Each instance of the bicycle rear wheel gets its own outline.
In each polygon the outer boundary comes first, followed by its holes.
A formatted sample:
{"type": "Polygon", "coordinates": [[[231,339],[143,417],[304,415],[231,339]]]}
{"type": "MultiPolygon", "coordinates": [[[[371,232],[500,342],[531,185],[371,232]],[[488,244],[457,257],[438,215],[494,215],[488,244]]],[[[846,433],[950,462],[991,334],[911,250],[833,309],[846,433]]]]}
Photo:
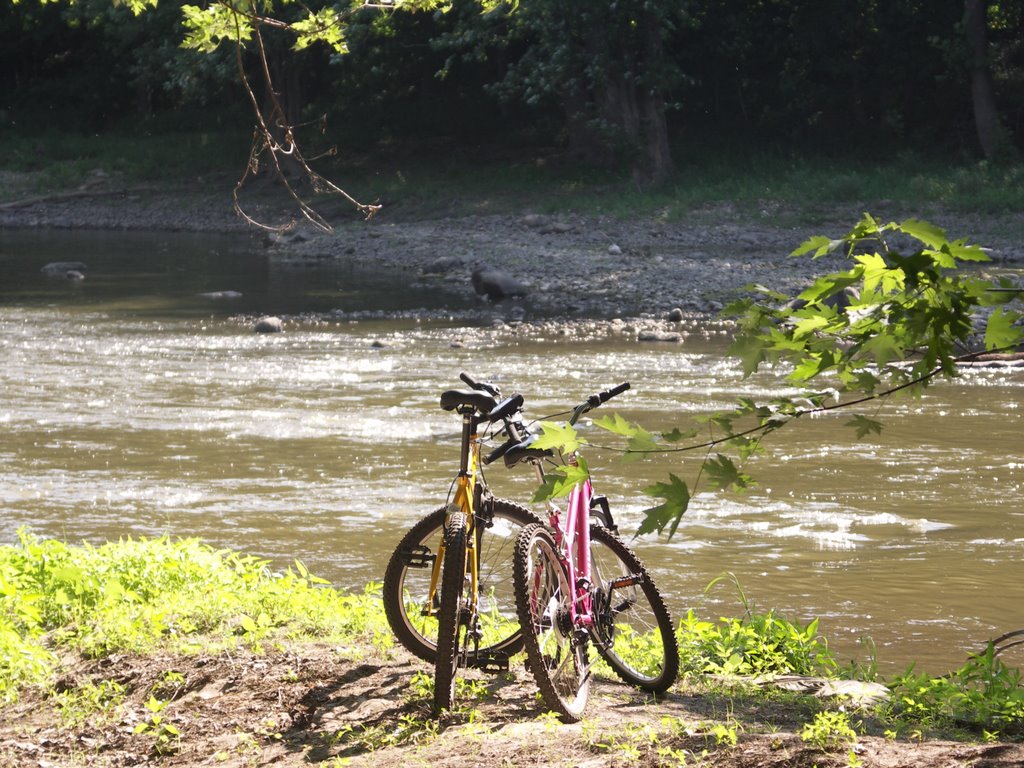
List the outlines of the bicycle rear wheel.
{"type": "Polygon", "coordinates": [[[560,560],[554,538],[544,525],[528,526],[520,535],[517,543],[513,570],[517,608],[529,665],[546,705],[569,723],[582,719],[588,701],[590,681],[587,634],[578,632],[571,619],[570,604],[573,598],[568,577],[560,560]]]}
{"type": "Polygon", "coordinates": [[[460,640],[462,636],[464,596],[466,587],[467,523],[465,515],[460,512],[450,514],[445,532],[445,551],[442,569],[438,618],[437,650],[435,668],[434,711],[437,713],[450,708],[454,697],[455,680],[460,656],[460,640]]]}
{"type": "Polygon", "coordinates": [[[596,623],[593,633],[595,646],[600,654],[623,681],[647,691],[662,694],[676,681],[679,667],[678,646],[671,618],[663,599],[646,569],[636,555],[616,536],[603,526],[591,525],[591,564],[594,593],[593,607],[596,623]]]}
{"type": "MultiPolygon", "coordinates": [[[[431,574],[444,534],[445,510],[443,506],[417,522],[405,535],[390,558],[383,581],[383,602],[388,622],[399,641],[413,654],[429,662],[436,661],[438,600],[432,607],[428,605],[431,574]]],[[[541,521],[525,507],[500,499],[495,499],[478,512],[476,526],[478,538],[479,598],[478,610],[484,634],[480,646],[480,654],[513,654],[522,649],[522,638],[517,619],[511,574],[513,553],[518,534],[526,526],[541,521]]]]}

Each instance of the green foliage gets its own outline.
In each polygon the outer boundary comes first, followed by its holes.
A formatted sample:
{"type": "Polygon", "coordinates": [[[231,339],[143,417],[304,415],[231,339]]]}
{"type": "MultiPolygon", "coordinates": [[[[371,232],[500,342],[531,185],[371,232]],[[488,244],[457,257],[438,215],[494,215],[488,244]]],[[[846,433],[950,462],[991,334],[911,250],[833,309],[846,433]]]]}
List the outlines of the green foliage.
{"type": "Polygon", "coordinates": [[[665,500],[662,504],[645,510],[645,517],[638,530],[639,535],[656,531],[660,533],[668,526],[670,536],[674,534],[682,518],[688,507],[691,495],[687,484],[681,480],[675,475],[670,473],[668,483],[657,483],[645,489],[644,494],[665,500]]]}
{"type": "Polygon", "coordinates": [[[826,710],[816,714],[812,722],[804,725],[800,733],[801,740],[813,747],[824,752],[830,752],[849,747],[857,742],[857,734],[850,722],[848,714],[844,712],[826,710]]]}
{"type": "Polygon", "coordinates": [[[747,675],[782,674],[819,674],[833,672],[837,665],[828,650],[827,642],[817,634],[818,619],[802,627],[789,621],[772,611],[764,614],[754,614],[741,618],[722,618],[716,623],[699,619],[691,609],[682,621],[677,633],[680,647],[681,669],[692,674],[747,675]]]}
{"type": "MultiPolygon", "coordinates": [[[[304,17],[289,23],[281,19],[289,6],[295,6],[293,0],[268,1],[260,3],[234,0],[216,0],[203,7],[188,5],[182,6],[184,27],[188,31],[183,45],[207,53],[213,52],[223,41],[246,45],[260,27],[286,29],[295,37],[294,50],[300,51],[320,42],[337,54],[349,52],[345,37],[349,16],[357,9],[364,7],[364,2],[350,3],[350,8],[326,6],[316,10],[306,7],[304,17]]],[[[389,4],[390,8],[421,11],[441,8],[444,4],[443,0],[400,0],[389,4]]],[[[156,0],[132,0],[132,2],[151,2],[155,4],[156,0]]]]}
{"type": "MultiPolygon", "coordinates": [[[[620,150],[626,184],[605,192],[605,205],[622,205],[629,183],[629,115],[609,107],[655,91],[663,96],[664,109],[680,113],[672,152],[687,171],[677,189],[663,191],[670,210],[706,202],[709,180],[713,199],[757,206],[794,195],[818,200],[907,200],[1008,208],[1005,194],[1021,195],[1020,166],[976,167],[966,50],[961,28],[962,1],[936,0],[923,15],[915,2],[782,0],[753,7],[741,1],[632,3],[539,1],[530,3],[466,0],[379,3],[217,1],[188,3],[188,44],[207,51],[219,40],[250,39],[251,29],[261,27],[278,60],[298,69],[308,103],[372,137],[415,138],[471,133],[492,146],[510,138],[561,150],[566,134],[577,133],[620,150]],[[883,178],[864,178],[865,157],[879,146],[933,152],[941,173],[907,152],[903,167],[883,178]],[[769,158],[755,165],[701,162],[724,144],[734,156],[740,147],[758,144],[769,158]],[[772,172],[766,164],[797,166],[800,178],[772,172]],[[295,44],[312,55],[297,57],[287,52],[295,44]],[[511,112],[518,130],[513,134],[505,126],[511,112]],[[426,9],[431,13],[393,13],[398,9],[426,9]],[[445,118],[437,103],[456,107],[445,118]],[[1016,173],[1019,183],[999,183],[1016,173]],[[481,138],[479,123],[493,129],[481,138]],[[884,89],[862,86],[885,81],[884,89]]],[[[182,81],[202,79],[205,65],[182,57],[182,0],[19,0],[0,9],[0,90],[16,101],[5,105],[23,126],[23,111],[42,104],[41,117],[55,109],[75,118],[84,110],[101,125],[121,117],[176,112],[182,106],[182,81]]],[[[989,6],[989,53],[1005,123],[1019,132],[1022,4],[1015,0],[989,6]]],[[[220,83],[215,96],[234,98],[220,83]]],[[[581,146],[576,155],[592,161],[581,146]]]]}
{"type": "Polygon", "coordinates": [[[397,726],[385,724],[360,724],[346,725],[332,735],[329,740],[330,744],[341,747],[343,756],[350,752],[354,754],[371,753],[377,750],[398,747],[411,744],[415,745],[428,743],[436,739],[439,733],[439,721],[433,718],[424,718],[411,714],[400,715],[397,726]]]}
{"type": "Polygon", "coordinates": [[[573,454],[581,445],[576,429],[571,425],[552,422],[541,422],[541,435],[532,443],[532,447],[539,449],[553,449],[562,454],[573,454]]]}
{"type": "MultiPolygon", "coordinates": [[[[743,333],[736,351],[744,358],[746,371],[753,372],[765,361],[791,363],[790,379],[799,386],[826,375],[839,383],[840,389],[872,395],[904,388],[920,389],[935,374],[955,375],[955,363],[975,345],[973,318],[980,308],[1006,300],[990,291],[991,283],[959,271],[963,264],[988,261],[982,249],[963,240],[950,241],[940,228],[914,219],[882,224],[867,213],[851,231],[838,239],[810,238],[791,255],[817,258],[839,252],[850,262],[850,269],[825,275],[791,301],[781,304],[773,294],[767,302],[748,299],[735,305],[743,333]],[[905,242],[910,246],[904,253],[889,244],[892,240],[905,242]]],[[[996,330],[985,337],[989,349],[1014,345],[1024,340],[1024,329],[1014,326],[1022,317],[1018,311],[1004,311],[994,315],[996,330]]]]}
{"type": "Polygon", "coordinates": [[[10,584],[2,584],[5,593],[0,604],[0,703],[17,700],[19,688],[40,683],[46,679],[56,659],[45,647],[37,633],[26,637],[25,631],[15,626],[7,612],[23,610],[25,606],[12,606],[12,593],[5,591],[10,588],[10,584]]]}
{"type": "Polygon", "coordinates": [[[145,705],[149,713],[147,719],[137,725],[133,730],[133,734],[146,734],[153,739],[153,751],[158,755],[165,755],[180,751],[181,731],[163,715],[162,710],[171,702],[162,701],[151,695],[145,705]]]}
{"type": "Polygon", "coordinates": [[[1024,689],[1019,669],[1007,667],[1000,659],[990,643],[985,652],[970,658],[965,665],[946,676],[938,677],[915,673],[912,668],[888,682],[892,693],[888,714],[894,720],[914,722],[937,728],[948,727],[965,728],[979,733],[1008,737],[1024,736],[1024,689]]]}
{"type": "Polygon", "coordinates": [[[575,463],[566,464],[553,468],[547,472],[544,482],[535,491],[532,501],[541,502],[549,499],[562,498],[568,496],[574,487],[589,478],[589,471],[587,463],[581,455],[576,454],[574,458],[575,463]]]}
{"type": "Polygon", "coordinates": [[[85,683],[73,689],[60,692],[53,697],[62,719],[66,724],[74,726],[83,723],[90,717],[110,715],[124,701],[125,687],[114,680],[102,680],[97,684],[85,683]]]}
{"type": "Polygon", "coordinates": [[[182,44],[186,47],[205,53],[212,53],[222,41],[241,43],[248,41],[252,36],[255,28],[248,16],[229,4],[217,2],[204,7],[189,5],[182,6],[183,23],[187,33],[182,44]]]}
{"type": "Polygon", "coordinates": [[[74,547],[55,540],[40,541],[22,531],[19,545],[0,547],[0,685],[0,699],[16,699],[19,687],[45,683],[56,660],[48,649],[55,644],[95,657],[122,651],[142,652],[160,646],[187,651],[228,646],[240,642],[255,646],[270,637],[359,639],[371,640],[387,630],[379,603],[370,593],[349,596],[329,588],[298,562],[283,573],[273,573],[264,560],[208,547],[196,540],[144,539],[74,547]]]}

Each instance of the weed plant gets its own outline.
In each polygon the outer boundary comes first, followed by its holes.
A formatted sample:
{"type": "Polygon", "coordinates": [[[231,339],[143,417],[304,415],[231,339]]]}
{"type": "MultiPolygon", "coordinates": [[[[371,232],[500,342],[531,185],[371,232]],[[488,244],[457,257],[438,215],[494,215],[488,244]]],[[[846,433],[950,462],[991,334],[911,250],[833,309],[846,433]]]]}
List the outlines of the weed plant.
{"type": "MultiPolygon", "coordinates": [[[[390,637],[374,584],[361,594],[346,594],[333,589],[298,562],[282,573],[272,571],[267,561],[210,547],[196,540],[132,539],[96,546],[71,546],[55,540],[40,540],[22,530],[17,545],[0,547],[0,704],[16,700],[21,688],[47,685],[57,665],[56,656],[69,652],[96,657],[119,652],[212,652],[242,644],[258,651],[266,644],[288,640],[321,639],[355,649],[385,645],[390,637]]],[[[935,677],[908,671],[888,682],[893,695],[876,712],[888,734],[961,731],[988,739],[1024,737],[1024,691],[1019,670],[1005,666],[991,647],[948,675],[935,677]]],[[[743,618],[706,621],[689,612],[678,628],[682,670],[691,675],[752,676],[788,673],[831,676],[839,672],[815,621],[800,627],[774,612],[756,613],[740,590],[745,610],[743,618]]],[[[124,688],[112,681],[97,681],[53,696],[64,721],[71,726],[93,715],[115,711],[124,697],[124,688]]],[[[160,748],[172,753],[178,744],[173,727],[161,716],[159,704],[174,697],[183,680],[171,667],[154,687],[145,729],[160,748]]],[[[805,740],[835,749],[852,743],[838,716],[818,713],[803,731],[805,740]]],[[[401,743],[431,737],[431,729],[414,716],[401,729],[401,743]]],[[[466,680],[458,695],[469,703],[490,694],[486,682],[466,680]]],[[[412,699],[428,697],[433,681],[427,674],[412,678],[412,699]]],[[[381,736],[360,731],[341,735],[343,739],[388,744],[381,736]]],[[[716,749],[736,742],[702,727],[704,736],[714,736],[716,749]]],[[[646,646],[636,642],[637,654],[646,646]]]]}
{"type": "Polygon", "coordinates": [[[857,734],[846,712],[825,710],[816,714],[813,720],[802,727],[800,737],[802,741],[821,751],[828,752],[850,747],[857,742],[857,734]]]}

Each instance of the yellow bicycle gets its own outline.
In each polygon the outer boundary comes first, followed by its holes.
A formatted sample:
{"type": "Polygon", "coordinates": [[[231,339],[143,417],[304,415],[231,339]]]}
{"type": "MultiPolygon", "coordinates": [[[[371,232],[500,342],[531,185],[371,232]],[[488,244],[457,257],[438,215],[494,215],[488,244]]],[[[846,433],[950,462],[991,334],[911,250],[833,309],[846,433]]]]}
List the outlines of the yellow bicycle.
{"type": "Polygon", "coordinates": [[[459,470],[449,494],[450,502],[422,519],[403,537],[387,565],[383,587],[384,605],[388,620],[399,641],[414,654],[435,664],[434,710],[440,711],[451,707],[458,667],[473,667],[493,672],[508,670],[508,657],[522,649],[523,640],[516,613],[512,579],[512,557],[517,536],[527,526],[541,522],[539,518],[521,505],[494,497],[487,486],[482,467],[499,458],[526,435],[521,416],[522,397],[517,395],[501,400],[498,387],[463,374],[461,378],[471,389],[448,390],[441,395],[441,407],[462,416],[462,429],[459,470]],[[500,446],[481,459],[481,446],[488,434],[502,434],[507,438],[500,446]]]}

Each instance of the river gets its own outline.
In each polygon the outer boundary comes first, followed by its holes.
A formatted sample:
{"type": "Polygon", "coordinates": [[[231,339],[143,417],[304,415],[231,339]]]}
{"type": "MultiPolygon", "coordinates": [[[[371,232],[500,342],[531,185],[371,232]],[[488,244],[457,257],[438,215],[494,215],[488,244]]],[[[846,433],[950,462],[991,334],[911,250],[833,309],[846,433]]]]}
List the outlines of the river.
{"type": "MultiPolygon", "coordinates": [[[[690,336],[683,344],[642,344],[622,338],[584,339],[491,331],[474,298],[454,296],[443,287],[326,264],[281,269],[252,240],[207,235],[0,231],[0,358],[4,397],[0,412],[0,543],[13,543],[22,526],[39,536],[95,543],[127,536],[190,536],[264,557],[281,569],[298,559],[339,587],[358,589],[381,577],[387,557],[405,528],[444,501],[457,462],[458,422],[436,404],[464,369],[525,395],[531,416],[552,414],[599,388],[629,379],[634,387],[609,409],[659,429],[729,405],[739,394],[766,400],[786,387],[782,379],[769,374],[743,380],[720,334],[690,336]],[[262,313],[322,313],[279,334],[255,335],[250,318],[262,313]],[[89,266],[83,282],[46,279],[39,268],[55,260],[81,260],[89,266]],[[226,289],[243,294],[231,301],[198,295],[226,289]],[[380,314],[381,308],[428,311],[380,314]]],[[[633,541],[679,616],[691,607],[704,618],[739,615],[744,608],[730,578],[706,589],[722,573],[731,573],[756,609],[774,608],[801,624],[816,618],[840,661],[869,658],[871,637],[882,673],[898,672],[910,664],[942,674],[994,635],[1024,627],[1023,370],[987,367],[931,388],[923,398],[894,400],[866,414],[887,424],[882,434],[856,440],[843,415],[804,421],[776,434],[749,468],[759,485],[744,496],[702,489],[673,539],[646,537],[633,541]]],[[[623,530],[631,535],[651,500],[642,489],[673,472],[693,484],[701,458],[690,453],[625,464],[612,452],[593,449],[588,456],[599,487],[611,500],[623,530]]],[[[531,493],[531,477],[494,466],[487,477],[498,492],[521,499],[531,493]]]]}

